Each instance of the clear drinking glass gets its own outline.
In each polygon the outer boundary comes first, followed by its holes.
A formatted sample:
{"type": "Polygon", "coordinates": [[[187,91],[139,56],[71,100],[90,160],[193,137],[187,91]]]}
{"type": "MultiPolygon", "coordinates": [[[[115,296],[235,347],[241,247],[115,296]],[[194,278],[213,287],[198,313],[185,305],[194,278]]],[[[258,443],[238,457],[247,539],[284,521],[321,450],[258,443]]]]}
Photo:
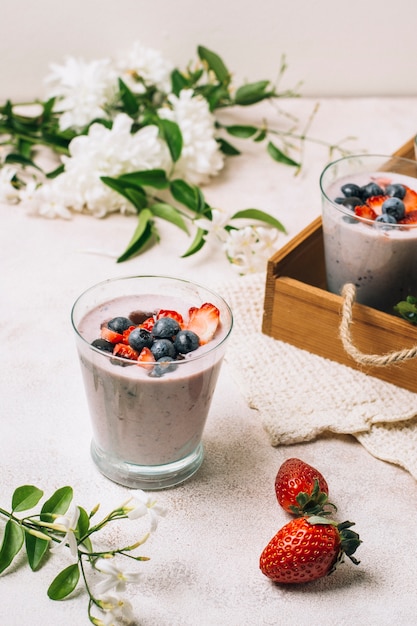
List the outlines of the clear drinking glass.
{"type": "Polygon", "coordinates": [[[417,295],[417,213],[412,216],[413,204],[417,195],[417,161],[393,156],[369,155],[355,155],[343,158],[328,164],[321,175],[320,182],[322,197],[322,215],[327,287],[333,293],[340,294],[344,283],[352,283],[356,286],[357,302],[392,314],[393,306],[410,295],[417,295]],[[362,187],[371,182],[379,184],[385,193],[388,184],[401,184],[413,190],[404,198],[407,208],[406,218],[416,219],[416,223],[389,223],[357,216],[352,208],[339,202],[344,196],[340,188],[349,182],[362,187]]]}
{"type": "Polygon", "coordinates": [[[203,460],[202,434],[211,403],[233,321],[232,311],[222,297],[201,285],[181,279],[161,276],[134,276],[107,280],[88,289],[75,301],[71,316],[92,424],[93,436],[91,447],[92,458],[101,472],[113,481],[129,487],[154,490],[173,486],[186,480],[197,471],[203,460]],[[154,365],[142,366],[135,362],[120,358],[91,345],[100,335],[100,325],[116,316],[136,318],[141,314],[151,314],[159,309],[178,311],[187,319],[189,307],[198,307],[207,302],[214,304],[220,311],[220,323],[213,340],[175,361],[171,371],[156,374],[154,365]]]}

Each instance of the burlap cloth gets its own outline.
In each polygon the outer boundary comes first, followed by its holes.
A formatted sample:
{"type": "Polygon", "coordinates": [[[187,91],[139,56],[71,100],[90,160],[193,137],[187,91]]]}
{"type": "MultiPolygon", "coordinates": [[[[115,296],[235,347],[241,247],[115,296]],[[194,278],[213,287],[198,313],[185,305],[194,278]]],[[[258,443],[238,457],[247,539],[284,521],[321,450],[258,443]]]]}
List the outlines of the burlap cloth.
{"type": "Polygon", "coordinates": [[[380,380],[265,335],[261,331],[263,312],[265,281],[265,274],[253,274],[231,282],[219,284],[215,287],[230,304],[234,314],[234,328],[225,359],[233,377],[250,407],[257,411],[272,446],[285,445],[312,440],[327,432],[352,435],[373,455],[379,459],[399,465],[407,470],[417,479],[417,394],[380,380]]]}

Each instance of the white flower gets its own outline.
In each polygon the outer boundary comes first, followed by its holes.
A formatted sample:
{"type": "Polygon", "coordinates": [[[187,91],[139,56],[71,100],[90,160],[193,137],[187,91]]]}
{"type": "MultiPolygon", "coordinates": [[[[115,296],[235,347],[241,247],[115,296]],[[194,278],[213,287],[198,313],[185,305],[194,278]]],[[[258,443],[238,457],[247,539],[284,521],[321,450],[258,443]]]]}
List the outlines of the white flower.
{"type": "Polygon", "coordinates": [[[11,166],[5,165],[0,170],[0,202],[6,202],[12,204],[18,202],[19,198],[19,193],[17,188],[13,183],[13,179],[17,173],[17,169],[11,166]]]}
{"type": "Polygon", "coordinates": [[[78,551],[77,541],[75,534],[76,529],[80,513],[79,507],[74,507],[66,516],[59,516],[55,519],[54,524],[55,527],[65,533],[61,541],[52,548],[51,547],[51,552],[55,553],[61,551],[68,543],[72,556],[77,557],[78,551]]]}
{"type": "Polygon", "coordinates": [[[68,128],[81,129],[97,117],[108,117],[106,110],[106,105],[114,100],[117,90],[117,77],[108,59],[97,60],[88,63],[83,60],[69,57],[63,65],[51,64],[51,74],[44,80],[49,85],[48,96],[58,98],[53,109],[60,113],[59,124],[62,131],[68,128]]]}
{"type": "Polygon", "coordinates": [[[207,231],[206,240],[213,237],[222,241],[226,241],[227,237],[227,232],[225,229],[229,221],[229,215],[224,211],[220,209],[212,209],[211,213],[212,215],[212,219],[202,218],[194,220],[194,224],[201,229],[207,231]]]}
{"type": "Polygon", "coordinates": [[[122,621],[130,623],[134,620],[134,616],[131,603],[126,599],[116,596],[108,595],[99,599],[100,603],[104,605],[105,614],[102,619],[103,626],[114,626],[122,621]]]}
{"type": "Polygon", "coordinates": [[[109,559],[99,559],[96,564],[96,569],[105,575],[105,578],[97,584],[96,590],[99,595],[106,594],[109,590],[113,589],[117,592],[123,592],[126,588],[127,583],[136,582],[140,579],[140,573],[136,572],[125,572],[119,568],[109,559]]]}
{"type": "Polygon", "coordinates": [[[268,260],[274,250],[274,243],[277,237],[277,232],[273,229],[262,227],[247,226],[241,229],[231,230],[228,234],[224,246],[227,255],[231,262],[240,274],[249,274],[264,271],[268,260]]]}
{"type": "Polygon", "coordinates": [[[183,139],[183,146],[181,156],[175,166],[175,174],[193,184],[198,185],[208,182],[210,177],[217,175],[224,165],[224,158],[215,139],[215,119],[209,109],[208,103],[203,97],[194,95],[192,90],[181,90],[179,97],[172,94],[168,98],[173,108],[161,108],[158,112],[161,118],[168,119],[177,123],[181,131],[183,139]]]}
{"type": "Polygon", "coordinates": [[[148,514],[150,518],[150,529],[152,533],[155,529],[156,531],[160,516],[164,517],[167,511],[142,490],[137,490],[127,502],[122,506],[129,519],[133,520],[148,514]]]}
{"type": "Polygon", "coordinates": [[[147,126],[135,133],[131,133],[132,120],[128,115],[121,113],[115,119],[111,130],[99,123],[91,125],[88,135],[76,136],[70,143],[69,148],[70,156],[62,158],[66,170],[54,180],[66,205],[76,211],[81,212],[86,210],[99,218],[109,213],[120,211],[124,213],[135,212],[134,206],[100,180],[101,176],[117,177],[122,174],[140,170],[145,170],[159,168],[166,169],[171,165],[167,145],[158,136],[157,126],[147,126]]]}
{"type": "Polygon", "coordinates": [[[117,67],[121,74],[121,77],[128,87],[135,93],[143,93],[147,86],[154,85],[160,90],[164,92],[169,92],[171,88],[171,83],[170,76],[173,69],[173,65],[165,59],[159,51],[144,46],[139,42],[135,42],[129,51],[122,56],[117,63],[117,67]]]}
{"type": "Polygon", "coordinates": [[[65,199],[60,188],[60,181],[56,179],[50,183],[39,186],[35,181],[31,181],[23,188],[19,191],[19,198],[23,207],[27,208],[30,215],[38,215],[50,219],[58,217],[66,219],[71,219],[71,214],[65,203],[65,199]]]}

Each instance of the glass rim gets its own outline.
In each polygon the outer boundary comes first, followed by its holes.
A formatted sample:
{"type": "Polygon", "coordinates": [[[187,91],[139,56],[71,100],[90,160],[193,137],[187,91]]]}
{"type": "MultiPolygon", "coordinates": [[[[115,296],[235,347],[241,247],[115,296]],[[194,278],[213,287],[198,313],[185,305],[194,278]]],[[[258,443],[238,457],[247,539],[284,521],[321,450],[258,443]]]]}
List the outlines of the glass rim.
{"type": "Polygon", "coordinates": [[[371,225],[375,228],[387,231],[391,230],[398,231],[408,231],[417,228],[417,223],[403,224],[398,223],[394,224],[382,222],[376,222],[370,219],[355,215],[351,210],[336,202],[329,197],[324,189],[323,180],[330,169],[338,164],[352,160],[360,160],[377,159],[386,160],[387,163],[392,162],[398,162],[414,166],[416,170],[416,188],[417,186],[417,161],[413,159],[396,155],[387,155],[376,153],[361,153],[359,154],[347,155],[331,161],[325,166],[321,173],[319,181],[320,190],[323,197],[329,204],[351,219],[359,223],[363,223],[367,225],[371,225]]]}
{"type": "Polygon", "coordinates": [[[83,343],[87,348],[109,360],[115,361],[125,364],[136,364],[133,360],[118,356],[100,349],[92,345],[79,331],[75,322],[74,317],[75,310],[84,296],[96,289],[112,283],[138,279],[152,279],[165,280],[185,284],[205,291],[212,295],[222,303],[228,314],[230,319],[230,325],[224,337],[214,345],[200,354],[192,356],[192,352],[187,353],[183,359],[173,361],[175,365],[184,366],[192,362],[194,363],[206,357],[213,352],[217,350],[226,342],[230,335],[234,324],[234,317],[230,306],[224,298],[214,290],[199,283],[191,280],[167,275],[147,274],[141,275],[132,275],[109,278],[92,285],[86,289],[77,297],[72,306],[70,315],[72,327],[76,335],[83,343]]]}

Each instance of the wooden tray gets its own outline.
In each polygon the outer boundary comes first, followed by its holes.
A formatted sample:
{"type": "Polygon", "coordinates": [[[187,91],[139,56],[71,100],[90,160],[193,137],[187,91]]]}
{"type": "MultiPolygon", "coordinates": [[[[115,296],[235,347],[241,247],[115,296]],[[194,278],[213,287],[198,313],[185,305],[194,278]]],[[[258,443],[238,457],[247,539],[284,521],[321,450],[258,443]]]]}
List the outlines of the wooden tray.
{"type": "MultiPolygon", "coordinates": [[[[326,286],[322,226],[320,216],[289,242],[268,261],[262,330],[266,334],[300,348],[343,364],[417,393],[417,359],[382,367],[367,367],[357,364],[345,351],[339,337],[339,329],[342,298],[327,291],[326,286]]],[[[402,349],[407,349],[417,345],[417,328],[404,320],[356,303],[353,307],[352,339],[358,349],[368,354],[382,354],[402,349]]],[[[394,155],[414,159],[414,141],[410,140],[394,155]]]]}

